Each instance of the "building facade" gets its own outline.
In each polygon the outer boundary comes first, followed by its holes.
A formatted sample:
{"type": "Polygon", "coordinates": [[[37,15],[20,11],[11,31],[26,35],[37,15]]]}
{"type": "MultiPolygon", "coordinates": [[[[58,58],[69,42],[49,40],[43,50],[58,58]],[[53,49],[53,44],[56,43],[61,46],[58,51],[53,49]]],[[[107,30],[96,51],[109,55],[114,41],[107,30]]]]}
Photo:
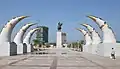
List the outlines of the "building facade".
{"type": "Polygon", "coordinates": [[[66,44],[67,39],[66,38],[66,33],[62,33],[62,44],[66,44]]]}
{"type": "Polygon", "coordinates": [[[41,29],[37,31],[36,34],[36,38],[40,40],[40,42],[44,43],[48,43],[48,36],[49,32],[48,34],[49,28],[45,26],[39,26],[37,27],[41,29]]]}

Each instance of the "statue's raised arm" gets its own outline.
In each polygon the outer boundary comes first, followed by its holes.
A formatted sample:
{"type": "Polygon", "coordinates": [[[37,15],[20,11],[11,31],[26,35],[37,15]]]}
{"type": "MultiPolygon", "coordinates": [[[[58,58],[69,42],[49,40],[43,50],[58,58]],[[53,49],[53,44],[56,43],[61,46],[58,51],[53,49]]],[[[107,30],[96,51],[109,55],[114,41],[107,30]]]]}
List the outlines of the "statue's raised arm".
{"type": "Polygon", "coordinates": [[[61,27],[63,24],[59,22],[58,25],[58,31],[61,31],[62,28],[61,27]]]}

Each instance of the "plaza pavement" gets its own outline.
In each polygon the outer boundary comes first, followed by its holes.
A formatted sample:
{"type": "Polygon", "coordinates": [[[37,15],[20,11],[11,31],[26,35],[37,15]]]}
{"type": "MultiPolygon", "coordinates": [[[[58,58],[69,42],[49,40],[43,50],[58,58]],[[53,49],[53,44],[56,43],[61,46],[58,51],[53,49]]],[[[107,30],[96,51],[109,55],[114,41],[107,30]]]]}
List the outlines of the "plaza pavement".
{"type": "MultiPolygon", "coordinates": [[[[36,53],[23,55],[12,56],[4,57],[0,57],[0,69],[120,69],[120,57],[116,57],[118,58],[115,60],[113,60],[108,57],[103,57],[99,56],[86,53],[79,52],[67,49],[61,49],[63,50],[57,49],[49,49],[51,50],[45,50],[45,52],[49,53],[47,54],[34,54],[36,53]],[[56,53],[58,54],[55,54],[56,53]],[[60,54],[61,53],[63,54],[60,54]]],[[[43,50],[42,52],[44,52],[43,50]]]]}

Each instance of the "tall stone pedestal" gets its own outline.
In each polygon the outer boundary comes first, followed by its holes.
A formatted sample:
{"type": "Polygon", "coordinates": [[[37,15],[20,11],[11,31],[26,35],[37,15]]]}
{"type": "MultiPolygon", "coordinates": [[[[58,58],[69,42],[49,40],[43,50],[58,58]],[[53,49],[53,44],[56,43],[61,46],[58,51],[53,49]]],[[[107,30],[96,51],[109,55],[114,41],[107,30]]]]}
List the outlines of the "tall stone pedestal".
{"type": "Polygon", "coordinates": [[[57,36],[56,47],[58,48],[62,48],[62,32],[60,31],[57,32],[57,36]]]}
{"type": "Polygon", "coordinates": [[[17,54],[22,54],[27,53],[27,46],[24,42],[24,44],[20,43],[22,44],[17,45],[17,54]]]}
{"type": "Polygon", "coordinates": [[[8,56],[17,55],[17,46],[14,42],[8,43],[10,42],[3,42],[5,43],[1,43],[0,46],[0,56],[8,56]]]}
{"type": "Polygon", "coordinates": [[[65,43],[67,46],[66,41],[67,41],[66,38],[66,33],[64,33],[60,31],[57,32],[57,37],[56,42],[57,48],[63,48],[61,47],[65,46],[65,43]]]}

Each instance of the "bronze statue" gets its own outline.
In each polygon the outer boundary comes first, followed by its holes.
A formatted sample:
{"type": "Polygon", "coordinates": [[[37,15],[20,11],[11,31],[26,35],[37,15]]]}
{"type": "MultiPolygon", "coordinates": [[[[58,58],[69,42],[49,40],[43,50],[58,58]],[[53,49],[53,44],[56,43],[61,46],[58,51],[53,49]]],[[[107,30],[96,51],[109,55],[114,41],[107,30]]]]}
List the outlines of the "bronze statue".
{"type": "Polygon", "coordinates": [[[63,24],[59,22],[58,25],[58,31],[61,31],[62,28],[61,27],[63,24]]]}

